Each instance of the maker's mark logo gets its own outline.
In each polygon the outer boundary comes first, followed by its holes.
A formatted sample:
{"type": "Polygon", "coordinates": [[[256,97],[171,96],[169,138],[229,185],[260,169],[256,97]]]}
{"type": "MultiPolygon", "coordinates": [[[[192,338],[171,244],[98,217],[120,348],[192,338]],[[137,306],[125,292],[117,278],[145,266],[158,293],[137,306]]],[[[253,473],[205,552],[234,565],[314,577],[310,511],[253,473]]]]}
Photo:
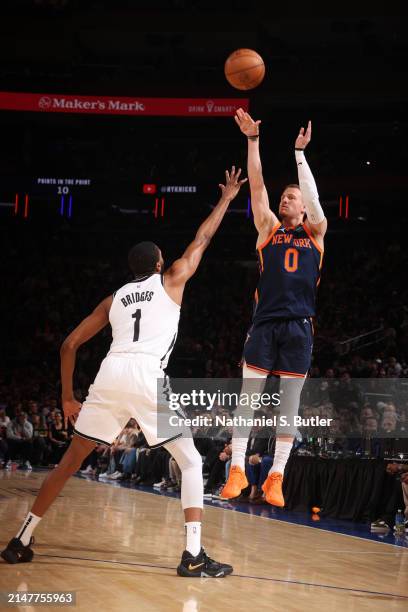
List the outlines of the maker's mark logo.
{"type": "Polygon", "coordinates": [[[47,109],[51,107],[52,105],[52,99],[48,97],[44,96],[40,98],[38,104],[40,109],[47,109]]]}

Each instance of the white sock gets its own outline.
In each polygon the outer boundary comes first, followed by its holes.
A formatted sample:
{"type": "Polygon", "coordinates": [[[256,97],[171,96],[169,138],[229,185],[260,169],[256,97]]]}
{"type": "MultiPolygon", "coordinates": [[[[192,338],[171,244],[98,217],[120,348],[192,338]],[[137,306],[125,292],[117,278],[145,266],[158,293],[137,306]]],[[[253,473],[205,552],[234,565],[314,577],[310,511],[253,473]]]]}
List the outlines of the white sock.
{"type": "Polygon", "coordinates": [[[15,537],[21,540],[22,544],[26,547],[30,542],[31,537],[35,528],[41,520],[42,517],[39,517],[30,512],[29,512],[19,532],[15,537]]]}
{"type": "Polygon", "coordinates": [[[246,438],[236,438],[232,437],[232,456],[231,465],[238,465],[245,473],[245,455],[247,447],[248,439],[246,438]]]}
{"type": "Polygon", "coordinates": [[[269,471],[269,475],[274,472],[278,472],[283,475],[285,468],[287,462],[294,442],[291,442],[276,440],[274,459],[273,464],[269,471]]]}
{"type": "Polygon", "coordinates": [[[186,550],[190,552],[194,558],[199,554],[201,548],[201,522],[185,522],[186,542],[186,550]]]}

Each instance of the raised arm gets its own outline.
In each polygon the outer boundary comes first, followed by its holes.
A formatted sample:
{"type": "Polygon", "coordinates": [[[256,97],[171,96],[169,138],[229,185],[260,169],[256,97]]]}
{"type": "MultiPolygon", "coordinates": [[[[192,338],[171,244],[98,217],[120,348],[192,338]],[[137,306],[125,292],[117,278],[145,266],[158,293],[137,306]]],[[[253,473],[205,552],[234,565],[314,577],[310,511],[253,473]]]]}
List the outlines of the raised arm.
{"type": "Polygon", "coordinates": [[[259,234],[259,241],[262,242],[266,239],[273,227],[278,223],[278,219],[274,213],[270,209],[268,196],[264,182],[261,163],[259,145],[259,130],[260,120],[254,121],[249,114],[241,109],[238,109],[235,116],[235,120],[241,131],[247,137],[248,145],[248,150],[247,167],[251,196],[251,203],[255,226],[259,234]]]}
{"type": "Polygon", "coordinates": [[[241,169],[236,172],[233,165],[231,172],[226,171],[226,185],[220,184],[222,193],[219,201],[210,214],[200,226],[194,239],[187,248],[180,259],[176,260],[164,274],[164,285],[167,292],[176,303],[181,304],[182,297],[185,284],[195,273],[205,251],[218,228],[227,210],[230,203],[237,195],[241,187],[248,179],[239,180],[241,169]]]}
{"type": "Polygon", "coordinates": [[[311,139],[312,129],[311,121],[309,121],[306,133],[302,126],[295,142],[295,154],[298,170],[298,179],[304,205],[306,210],[307,218],[306,222],[312,233],[318,240],[323,247],[323,237],[327,230],[327,221],[320,203],[318,191],[313,175],[305,157],[304,151],[311,139]]]}
{"type": "Polygon", "coordinates": [[[109,296],[98,305],[93,312],[80,323],[68,336],[64,341],[60,349],[61,367],[62,400],[65,422],[65,426],[67,426],[67,420],[74,421],[74,415],[78,414],[82,405],[75,399],[73,391],[73,375],[75,367],[77,350],[80,346],[93,337],[109,323],[109,312],[112,302],[112,296],[109,296]]]}

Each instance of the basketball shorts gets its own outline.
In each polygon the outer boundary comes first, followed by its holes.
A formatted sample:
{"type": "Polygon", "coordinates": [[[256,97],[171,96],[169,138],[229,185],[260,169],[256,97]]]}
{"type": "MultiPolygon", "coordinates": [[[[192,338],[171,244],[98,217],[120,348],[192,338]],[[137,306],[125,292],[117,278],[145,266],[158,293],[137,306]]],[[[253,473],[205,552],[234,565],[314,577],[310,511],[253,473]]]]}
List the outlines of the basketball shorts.
{"type": "Polygon", "coordinates": [[[310,318],[298,318],[300,319],[271,320],[254,323],[248,331],[247,339],[244,345],[243,357],[248,367],[268,374],[281,375],[305,376],[310,368],[313,345],[313,326],[310,318]]]}
{"type": "Polygon", "coordinates": [[[158,359],[148,355],[129,355],[109,354],[103,361],[94,382],[89,388],[89,392],[76,421],[74,432],[83,438],[110,445],[126,425],[131,418],[135,419],[143,432],[150,448],[154,448],[176,439],[187,433],[183,427],[171,427],[169,432],[167,408],[167,401],[169,389],[168,380],[160,366],[158,359]],[[160,436],[161,430],[172,435],[160,436]],[[159,422],[163,418],[163,427],[160,427],[159,422]],[[165,408],[158,411],[158,405],[165,408]]]}

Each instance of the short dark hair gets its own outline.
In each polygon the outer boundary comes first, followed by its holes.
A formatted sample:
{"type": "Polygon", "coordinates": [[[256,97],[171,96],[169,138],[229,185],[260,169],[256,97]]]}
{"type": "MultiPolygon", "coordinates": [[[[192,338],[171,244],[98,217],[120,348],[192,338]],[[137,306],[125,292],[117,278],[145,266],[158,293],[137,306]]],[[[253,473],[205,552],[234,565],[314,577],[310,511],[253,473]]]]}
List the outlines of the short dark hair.
{"type": "Polygon", "coordinates": [[[153,274],[156,270],[156,265],[160,257],[160,250],[158,246],[152,242],[148,241],[144,241],[133,246],[129,252],[128,257],[128,264],[134,276],[149,275],[153,274]]]}

